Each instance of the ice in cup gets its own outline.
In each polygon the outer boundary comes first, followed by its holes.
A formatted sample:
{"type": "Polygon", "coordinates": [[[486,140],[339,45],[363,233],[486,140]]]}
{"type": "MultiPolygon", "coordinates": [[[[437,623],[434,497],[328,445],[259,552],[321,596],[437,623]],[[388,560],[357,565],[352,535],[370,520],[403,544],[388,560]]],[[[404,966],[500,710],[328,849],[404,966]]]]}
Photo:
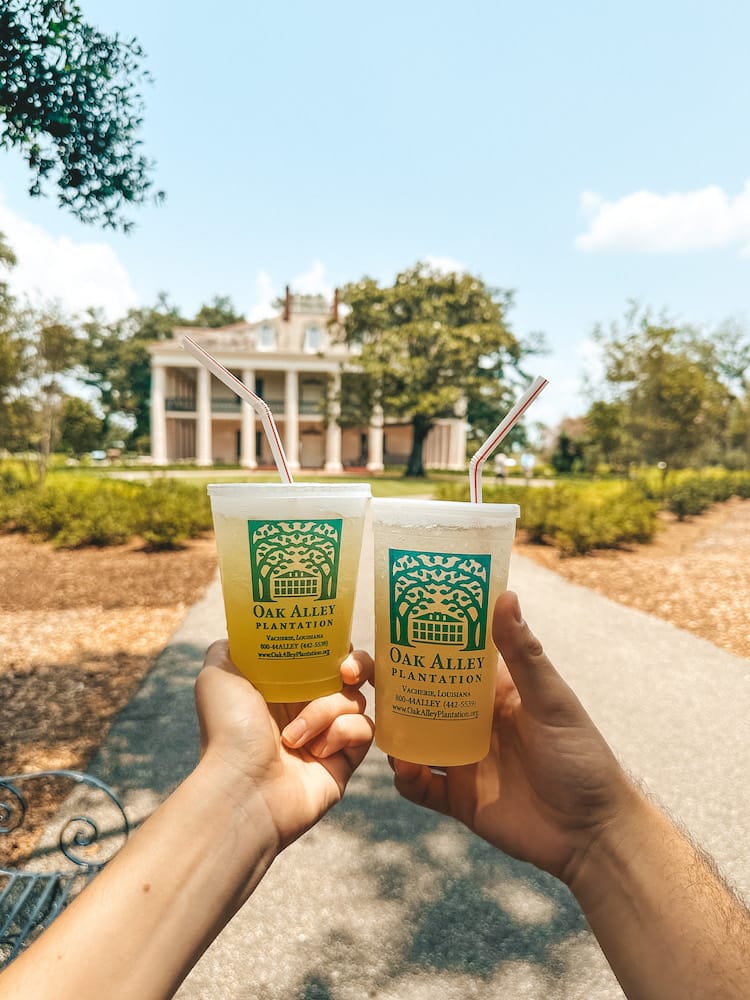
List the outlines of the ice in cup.
{"type": "Polygon", "coordinates": [[[480,761],[489,750],[498,658],[491,634],[492,611],[497,598],[507,587],[510,556],[519,510],[518,505],[386,499],[372,500],[375,585],[375,741],[383,751],[396,758],[434,766],[452,766],[480,761]]]}
{"type": "Polygon", "coordinates": [[[241,484],[209,484],[226,617],[231,660],[269,702],[299,702],[341,690],[339,667],[348,654],[364,521],[371,488],[366,484],[241,484]]]}

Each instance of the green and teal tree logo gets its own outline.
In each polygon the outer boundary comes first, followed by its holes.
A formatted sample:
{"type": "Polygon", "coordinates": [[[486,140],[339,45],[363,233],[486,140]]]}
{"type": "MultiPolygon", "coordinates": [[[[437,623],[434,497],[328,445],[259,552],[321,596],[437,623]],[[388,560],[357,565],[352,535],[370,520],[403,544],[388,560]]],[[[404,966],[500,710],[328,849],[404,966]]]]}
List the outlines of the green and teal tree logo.
{"type": "Polygon", "coordinates": [[[286,598],[306,598],[314,600],[329,600],[336,596],[342,527],[342,519],[327,520],[263,521],[248,521],[253,598],[256,602],[267,603],[286,598]]]}
{"type": "Polygon", "coordinates": [[[391,644],[402,646],[412,646],[424,643],[451,645],[466,652],[485,648],[491,556],[399,550],[390,549],[391,644]]]}

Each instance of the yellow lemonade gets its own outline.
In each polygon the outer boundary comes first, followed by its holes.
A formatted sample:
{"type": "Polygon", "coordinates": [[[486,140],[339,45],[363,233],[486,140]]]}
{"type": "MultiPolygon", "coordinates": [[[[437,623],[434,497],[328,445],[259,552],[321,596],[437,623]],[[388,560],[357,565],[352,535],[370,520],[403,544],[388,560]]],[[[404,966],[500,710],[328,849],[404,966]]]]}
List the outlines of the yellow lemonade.
{"type": "Polygon", "coordinates": [[[388,754],[401,759],[436,766],[450,766],[480,761],[489,749],[498,657],[491,635],[492,610],[498,596],[506,589],[511,549],[519,509],[514,505],[462,504],[427,501],[372,501],[375,548],[375,610],[376,744],[388,754]]]}
{"type": "Polygon", "coordinates": [[[242,484],[245,490],[237,496],[237,486],[210,486],[231,659],[269,702],[306,701],[341,689],[339,666],[348,654],[365,510],[370,488],[365,486],[283,486],[279,484],[242,484]]]}

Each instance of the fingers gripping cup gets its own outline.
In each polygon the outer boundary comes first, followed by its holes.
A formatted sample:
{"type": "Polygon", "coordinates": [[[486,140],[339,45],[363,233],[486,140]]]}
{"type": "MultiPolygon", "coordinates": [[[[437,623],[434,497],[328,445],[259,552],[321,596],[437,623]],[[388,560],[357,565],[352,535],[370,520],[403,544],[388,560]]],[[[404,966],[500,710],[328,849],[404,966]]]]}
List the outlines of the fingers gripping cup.
{"type": "Polygon", "coordinates": [[[209,484],[228,631],[231,660],[269,702],[302,702],[341,690],[340,667],[349,650],[356,580],[361,549],[364,519],[371,488],[365,484],[242,484],[209,484]]]}
{"type": "Polygon", "coordinates": [[[480,761],[489,751],[498,657],[491,635],[491,614],[497,597],[507,588],[510,554],[520,507],[514,505],[374,499],[372,503],[375,571],[375,697],[376,743],[384,752],[399,759],[436,766],[452,766],[480,761]]]}

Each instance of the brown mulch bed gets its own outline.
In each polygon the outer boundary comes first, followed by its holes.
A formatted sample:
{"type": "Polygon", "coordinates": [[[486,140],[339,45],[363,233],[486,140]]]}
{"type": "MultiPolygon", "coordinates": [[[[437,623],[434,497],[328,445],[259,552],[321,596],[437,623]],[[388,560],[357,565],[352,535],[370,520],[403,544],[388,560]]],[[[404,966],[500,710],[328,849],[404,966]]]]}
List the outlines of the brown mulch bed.
{"type": "Polygon", "coordinates": [[[201,596],[217,568],[213,539],[200,539],[175,552],[148,553],[138,543],[102,549],[58,550],[20,535],[0,535],[0,775],[42,768],[80,768],[99,744],[113,716],[126,703],[189,606],[201,596]]]}
{"type": "Polygon", "coordinates": [[[553,570],[572,582],[588,587],[620,603],[650,613],[699,636],[739,656],[750,657],[750,502],[734,498],[725,503],[718,504],[699,517],[680,522],[671,515],[663,514],[659,533],[651,544],[632,546],[625,550],[605,550],[578,557],[562,558],[553,548],[527,544],[519,538],[516,550],[553,570]]]}
{"type": "MultiPolygon", "coordinates": [[[[200,539],[175,552],[148,553],[138,543],[102,549],[58,550],[20,535],[0,535],[0,776],[49,769],[85,770],[88,761],[103,740],[117,712],[125,706],[190,605],[200,597],[217,570],[213,538],[200,539]]],[[[21,857],[32,843],[31,837],[15,837],[10,845],[6,840],[0,858],[7,864],[21,857]]],[[[35,809],[41,821],[50,811],[54,794],[51,786],[40,785],[35,809]]]]}

